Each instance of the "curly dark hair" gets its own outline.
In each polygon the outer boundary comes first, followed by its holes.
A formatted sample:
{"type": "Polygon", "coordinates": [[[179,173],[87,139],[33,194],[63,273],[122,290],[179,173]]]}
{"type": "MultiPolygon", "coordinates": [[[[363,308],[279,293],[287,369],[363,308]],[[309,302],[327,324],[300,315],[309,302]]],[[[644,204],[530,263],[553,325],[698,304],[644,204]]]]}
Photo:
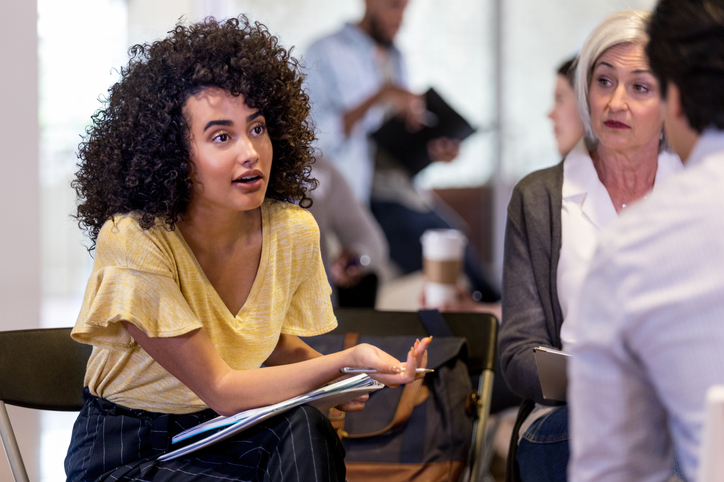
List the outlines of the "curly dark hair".
{"type": "Polygon", "coordinates": [[[265,118],[273,148],[273,160],[266,197],[300,204],[303,208],[312,205],[306,191],[317,186],[311,175],[314,134],[309,117],[309,98],[302,88],[303,77],[299,63],[261,23],[252,23],[243,15],[222,22],[209,18],[202,22],[186,26],[179,23],[164,40],[131,46],[129,64],[120,70],[120,80],[110,88],[103,108],[95,113],[79,148],[78,171],[71,185],[77,192],[77,223],[91,238],[93,245],[103,224],[115,215],[136,211],[141,213],[139,224],[145,229],[151,228],[157,218],[164,219],[168,229],[173,229],[180,215],[186,210],[191,194],[191,177],[189,129],[182,109],[189,97],[208,87],[217,87],[236,95],[243,95],[248,106],[260,110],[265,118]]]}
{"type": "Polygon", "coordinates": [[[646,48],[652,71],[660,81],[662,96],[666,96],[668,82],[674,82],[680,91],[682,108],[691,127],[699,133],[710,127],[724,130],[724,0],[661,0],[652,16],[647,30],[650,40],[646,48]]]}

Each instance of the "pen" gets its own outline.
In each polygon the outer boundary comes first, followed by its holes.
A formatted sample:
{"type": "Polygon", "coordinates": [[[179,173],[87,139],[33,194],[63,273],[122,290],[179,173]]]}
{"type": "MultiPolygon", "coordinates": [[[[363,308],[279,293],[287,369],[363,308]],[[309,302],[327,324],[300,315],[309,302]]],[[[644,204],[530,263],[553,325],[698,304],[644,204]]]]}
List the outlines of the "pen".
{"type": "MultiPolygon", "coordinates": [[[[375,369],[367,367],[344,367],[340,368],[340,373],[377,373],[379,372],[375,369]]],[[[435,369],[423,368],[417,368],[415,372],[418,373],[433,373],[435,369]]],[[[405,371],[405,367],[401,367],[401,371],[405,371]]]]}

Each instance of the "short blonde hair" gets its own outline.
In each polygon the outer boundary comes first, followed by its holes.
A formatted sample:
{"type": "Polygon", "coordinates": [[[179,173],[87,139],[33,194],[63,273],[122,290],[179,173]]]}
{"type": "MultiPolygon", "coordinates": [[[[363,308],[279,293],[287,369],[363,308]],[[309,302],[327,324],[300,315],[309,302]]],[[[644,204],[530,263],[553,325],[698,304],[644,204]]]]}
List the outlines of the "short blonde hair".
{"type": "Polygon", "coordinates": [[[615,12],[606,17],[593,31],[586,40],[579,54],[575,68],[574,87],[576,94],[578,108],[587,136],[594,143],[598,142],[592,131],[591,124],[589,98],[589,89],[592,78],[593,69],[596,62],[604,52],[615,46],[623,44],[636,44],[644,46],[648,43],[648,36],[646,30],[651,14],[645,11],[629,9],[615,12]]]}

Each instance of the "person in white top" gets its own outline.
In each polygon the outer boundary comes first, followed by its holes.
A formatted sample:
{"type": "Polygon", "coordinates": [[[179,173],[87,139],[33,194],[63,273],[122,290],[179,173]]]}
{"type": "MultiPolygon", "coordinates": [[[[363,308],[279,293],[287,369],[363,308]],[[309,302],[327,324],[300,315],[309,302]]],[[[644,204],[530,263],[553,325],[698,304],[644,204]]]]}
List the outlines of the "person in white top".
{"type": "Polygon", "coordinates": [[[685,162],[687,170],[671,179],[609,227],[601,238],[581,291],[580,301],[569,317],[577,320],[569,372],[569,400],[571,411],[571,452],[570,479],[577,481],[663,481],[669,477],[676,459],[683,479],[703,481],[699,456],[706,392],[711,385],[724,384],[724,241],[724,35],[724,0],[660,0],[648,27],[650,42],[646,49],[664,101],[666,139],[685,162]]]}
{"type": "Polygon", "coordinates": [[[561,402],[543,399],[534,358],[534,347],[541,346],[562,349],[572,303],[575,299],[600,231],[672,173],[682,168],[678,157],[663,152],[663,116],[660,106],[658,82],[651,72],[644,50],[648,38],[645,29],[650,13],[627,9],[610,15],[597,26],[583,45],[576,65],[575,86],[579,110],[587,135],[559,165],[531,174],[517,184],[509,203],[505,240],[503,292],[503,316],[499,342],[502,373],[511,389],[526,400],[519,414],[515,435],[520,434],[520,441],[513,439],[509,467],[512,478],[520,477],[526,481],[566,480],[568,457],[568,409],[561,402]]]}

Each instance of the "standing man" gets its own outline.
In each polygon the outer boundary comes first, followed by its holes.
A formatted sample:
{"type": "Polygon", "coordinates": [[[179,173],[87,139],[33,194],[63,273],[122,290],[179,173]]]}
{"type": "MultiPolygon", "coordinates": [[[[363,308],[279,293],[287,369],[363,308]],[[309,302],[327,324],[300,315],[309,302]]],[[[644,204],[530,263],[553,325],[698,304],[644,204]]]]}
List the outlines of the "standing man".
{"type": "Polygon", "coordinates": [[[577,343],[571,348],[569,400],[571,415],[571,461],[569,472],[571,481],[663,481],[673,472],[675,457],[685,480],[696,480],[706,393],[709,386],[724,383],[724,184],[724,0],[661,0],[650,22],[647,52],[651,68],[660,83],[646,88],[658,89],[665,101],[665,130],[669,143],[685,163],[687,168],[625,214],[603,235],[584,284],[577,310],[577,343]]]}
{"type": "MultiPolygon", "coordinates": [[[[305,55],[312,112],[317,127],[320,148],[346,178],[357,198],[369,206],[383,229],[390,245],[390,256],[405,274],[419,270],[422,266],[421,234],[427,229],[452,227],[450,221],[433,209],[431,202],[418,193],[408,172],[393,158],[377,148],[370,136],[389,117],[396,116],[404,120],[410,130],[420,129],[425,111],[424,98],[409,91],[403,56],[394,41],[402,23],[409,0],[365,0],[365,14],[358,23],[347,23],[340,31],[315,42],[305,55]]],[[[465,272],[482,301],[496,301],[500,296],[487,280],[471,248],[466,254],[465,272]]],[[[427,148],[432,160],[448,162],[458,156],[460,146],[458,141],[442,138],[431,141],[427,148]]]]}

